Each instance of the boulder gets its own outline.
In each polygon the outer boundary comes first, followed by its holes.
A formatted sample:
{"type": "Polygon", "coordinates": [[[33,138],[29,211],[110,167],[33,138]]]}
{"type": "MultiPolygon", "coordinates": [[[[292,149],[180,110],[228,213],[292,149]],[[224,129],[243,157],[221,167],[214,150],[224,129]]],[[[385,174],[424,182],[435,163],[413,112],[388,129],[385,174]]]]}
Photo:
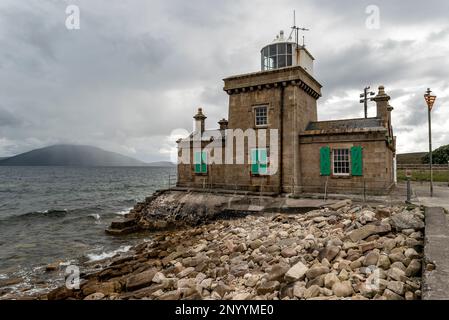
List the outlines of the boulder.
{"type": "Polygon", "coordinates": [[[328,208],[335,211],[344,207],[348,206],[352,204],[352,201],[350,199],[346,199],[330,205],[328,205],[328,208]]]}
{"type": "Polygon", "coordinates": [[[284,264],[277,264],[273,266],[272,266],[271,270],[266,277],[268,281],[281,280],[282,280],[284,276],[286,273],[290,268],[288,265],[284,264]]]}
{"type": "Polygon", "coordinates": [[[412,277],[417,276],[421,273],[422,265],[419,259],[413,259],[408,266],[405,272],[405,273],[407,277],[412,277]]]}
{"type": "Polygon", "coordinates": [[[271,293],[279,289],[280,287],[280,283],[277,281],[267,281],[262,283],[261,283],[257,289],[257,294],[262,295],[269,293],[271,293]]]}
{"type": "Polygon", "coordinates": [[[302,262],[298,262],[286,272],[285,276],[285,280],[289,282],[291,282],[301,280],[303,279],[305,275],[308,270],[308,267],[303,264],[302,262]]]}
{"type": "Polygon", "coordinates": [[[324,280],[324,286],[329,289],[333,289],[332,288],[336,283],[340,282],[340,280],[338,276],[334,273],[329,273],[325,275],[324,280]]]}
{"type": "Polygon", "coordinates": [[[157,272],[157,270],[155,269],[151,269],[140,273],[139,274],[130,276],[126,281],[126,287],[127,291],[133,291],[150,285],[153,279],[157,272]]]}
{"type": "Polygon", "coordinates": [[[424,228],[424,223],[421,219],[417,218],[414,214],[408,211],[404,211],[402,212],[394,215],[390,218],[391,220],[391,224],[396,230],[400,231],[404,229],[412,229],[419,230],[424,228]]]}
{"type": "Polygon", "coordinates": [[[388,300],[403,300],[405,299],[401,296],[397,294],[389,289],[386,289],[383,294],[383,298],[384,297],[388,300]]]}
{"type": "Polygon", "coordinates": [[[344,282],[338,282],[333,285],[332,290],[337,297],[347,297],[351,296],[354,292],[352,287],[351,282],[347,281],[342,281],[344,282]]]}
{"type": "Polygon", "coordinates": [[[340,251],[340,248],[336,246],[331,246],[328,246],[321,250],[318,256],[319,260],[322,261],[323,259],[327,259],[330,262],[337,256],[340,251]]]}
{"type": "Polygon", "coordinates": [[[388,289],[394,292],[399,295],[403,295],[405,292],[405,287],[403,282],[399,281],[390,281],[388,284],[387,289],[388,289]]]}
{"type": "Polygon", "coordinates": [[[99,292],[95,293],[89,295],[84,298],[84,300],[100,300],[104,298],[106,296],[103,293],[99,292]]]}
{"type": "Polygon", "coordinates": [[[366,255],[364,260],[363,263],[364,266],[373,266],[377,265],[379,258],[379,253],[375,251],[371,251],[366,255]]]}
{"type": "Polygon", "coordinates": [[[388,224],[374,225],[376,224],[369,224],[352,231],[348,234],[349,238],[354,242],[356,242],[364,239],[374,234],[383,234],[387,233],[391,231],[391,226],[388,224]]]}
{"type": "Polygon", "coordinates": [[[283,258],[288,258],[293,257],[297,255],[296,249],[294,248],[286,247],[288,248],[284,248],[281,252],[281,256],[285,257],[283,258]]]}
{"type": "Polygon", "coordinates": [[[315,266],[307,270],[306,275],[306,277],[310,280],[311,280],[323,274],[328,273],[330,271],[328,267],[322,266],[315,266]]]}
{"type": "Polygon", "coordinates": [[[320,287],[317,285],[313,285],[304,291],[304,298],[307,299],[313,298],[319,296],[320,292],[320,287]]]}
{"type": "Polygon", "coordinates": [[[384,269],[382,270],[387,270],[389,269],[391,264],[390,260],[387,255],[382,254],[381,256],[380,254],[377,264],[378,267],[384,269]]]}

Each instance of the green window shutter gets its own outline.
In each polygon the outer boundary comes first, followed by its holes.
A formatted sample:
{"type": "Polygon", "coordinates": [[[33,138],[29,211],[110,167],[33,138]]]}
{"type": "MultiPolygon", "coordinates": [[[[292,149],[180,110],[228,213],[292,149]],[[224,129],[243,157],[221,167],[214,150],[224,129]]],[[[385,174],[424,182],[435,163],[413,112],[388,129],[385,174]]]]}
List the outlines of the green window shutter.
{"type": "Polygon", "coordinates": [[[259,174],[258,154],[258,150],[256,149],[252,149],[251,152],[251,173],[254,174],[259,174]]]}
{"type": "Polygon", "coordinates": [[[353,176],[362,176],[363,174],[363,166],[362,147],[360,146],[354,146],[352,147],[351,148],[351,171],[353,176]]]}
{"type": "Polygon", "coordinates": [[[268,173],[267,166],[268,162],[267,153],[267,149],[259,149],[258,159],[259,163],[259,173],[265,175],[268,173]]]}
{"type": "Polygon", "coordinates": [[[207,173],[207,152],[203,151],[202,153],[201,166],[201,172],[203,173],[207,173]]]}
{"type": "Polygon", "coordinates": [[[195,173],[201,173],[201,152],[195,152],[194,155],[194,169],[195,173]]]}
{"type": "Polygon", "coordinates": [[[321,147],[320,150],[320,174],[323,176],[328,176],[331,174],[331,170],[330,157],[331,159],[330,151],[330,147],[328,146],[324,147],[321,147]]]}

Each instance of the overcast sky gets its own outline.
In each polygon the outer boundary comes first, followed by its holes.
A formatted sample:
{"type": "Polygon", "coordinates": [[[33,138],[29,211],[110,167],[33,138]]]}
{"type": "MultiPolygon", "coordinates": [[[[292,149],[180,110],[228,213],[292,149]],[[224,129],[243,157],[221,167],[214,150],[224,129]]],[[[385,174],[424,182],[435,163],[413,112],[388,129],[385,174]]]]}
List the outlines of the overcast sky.
{"type": "MultiPolygon", "coordinates": [[[[208,117],[206,127],[215,128],[219,119],[227,116],[228,95],[222,90],[223,78],[235,74],[258,71],[260,67],[260,48],[272,41],[281,28],[288,34],[292,23],[292,11],[296,8],[297,24],[312,29],[306,33],[306,46],[315,57],[315,78],[323,85],[322,96],[318,101],[319,120],[363,117],[363,108],[359,101],[359,94],[366,84],[376,89],[382,83],[392,98],[390,104],[395,108],[392,115],[399,152],[425,151],[427,147],[427,113],[423,98],[424,90],[430,86],[438,96],[433,115],[433,135],[435,148],[449,142],[449,1],[424,1],[296,0],[292,1],[142,0],[1,0],[0,5],[0,156],[9,156],[32,149],[58,143],[90,144],[148,161],[168,160],[173,143],[173,130],[192,130],[192,116],[200,105],[208,117]],[[80,30],[66,29],[66,7],[73,4],[80,8],[80,30]],[[373,4],[380,8],[380,29],[368,29],[366,7],[373,4]]],[[[369,116],[375,116],[375,105],[370,103],[369,116]]]]}

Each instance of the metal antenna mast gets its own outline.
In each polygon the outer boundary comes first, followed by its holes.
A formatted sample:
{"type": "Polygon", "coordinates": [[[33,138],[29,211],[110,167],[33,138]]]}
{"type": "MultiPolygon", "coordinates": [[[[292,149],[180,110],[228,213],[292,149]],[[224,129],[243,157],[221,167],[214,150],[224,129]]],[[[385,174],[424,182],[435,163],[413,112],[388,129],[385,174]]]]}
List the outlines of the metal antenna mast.
{"type": "MultiPolygon", "coordinates": [[[[299,47],[299,31],[310,31],[309,29],[302,27],[297,27],[296,24],[296,14],[294,9],[293,11],[293,25],[291,28],[292,30],[289,37],[290,40],[293,33],[294,31],[295,35],[295,42],[298,49],[299,47]]],[[[304,36],[303,38],[303,46],[304,44],[304,36]]]]}
{"type": "Polygon", "coordinates": [[[368,86],[364,88],[364,93],[360,94],[360,103],[364,103],[364,108],[365,118],[368,118],[368,101],[372,101],[372,98],[369,98],[369,96],[373,96],[376,94],[373,92],[368,92],[368,91],[370,88],[370,86],[368,86]]]}

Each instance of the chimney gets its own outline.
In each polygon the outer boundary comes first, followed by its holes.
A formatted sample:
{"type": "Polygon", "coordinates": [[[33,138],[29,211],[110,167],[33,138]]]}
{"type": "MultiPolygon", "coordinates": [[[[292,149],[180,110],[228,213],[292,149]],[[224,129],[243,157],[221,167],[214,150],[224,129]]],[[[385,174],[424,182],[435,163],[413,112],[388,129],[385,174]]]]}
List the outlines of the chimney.
{"type": "Polygon", "coordinates": [[[193,117],[195,120],[195,132],[203,133],[205,130],[205,120],[207,117],[203,114],[202,109],[203,108],[198,108],[198,110],[197,114],[193,117]]]}
{"type": "Polygon", "coordinates": [[[228,122],[227,120],[223,118],[224,119],[221,119],[218,123],[220,127],[220,130],[226,130],[228,127],[228,122]]]}
{"type": "Polygon", "coordinates": [[[372,100],[376,102],[377,108],[377,118],[381,118],[383,125],[387,128],[388,128],[390,123],[391,117],[391,112],[393,109],[389,104],[390,96],[385,93],[385,88],[381,85],[378,89],[378,93],[372,100]]]}

